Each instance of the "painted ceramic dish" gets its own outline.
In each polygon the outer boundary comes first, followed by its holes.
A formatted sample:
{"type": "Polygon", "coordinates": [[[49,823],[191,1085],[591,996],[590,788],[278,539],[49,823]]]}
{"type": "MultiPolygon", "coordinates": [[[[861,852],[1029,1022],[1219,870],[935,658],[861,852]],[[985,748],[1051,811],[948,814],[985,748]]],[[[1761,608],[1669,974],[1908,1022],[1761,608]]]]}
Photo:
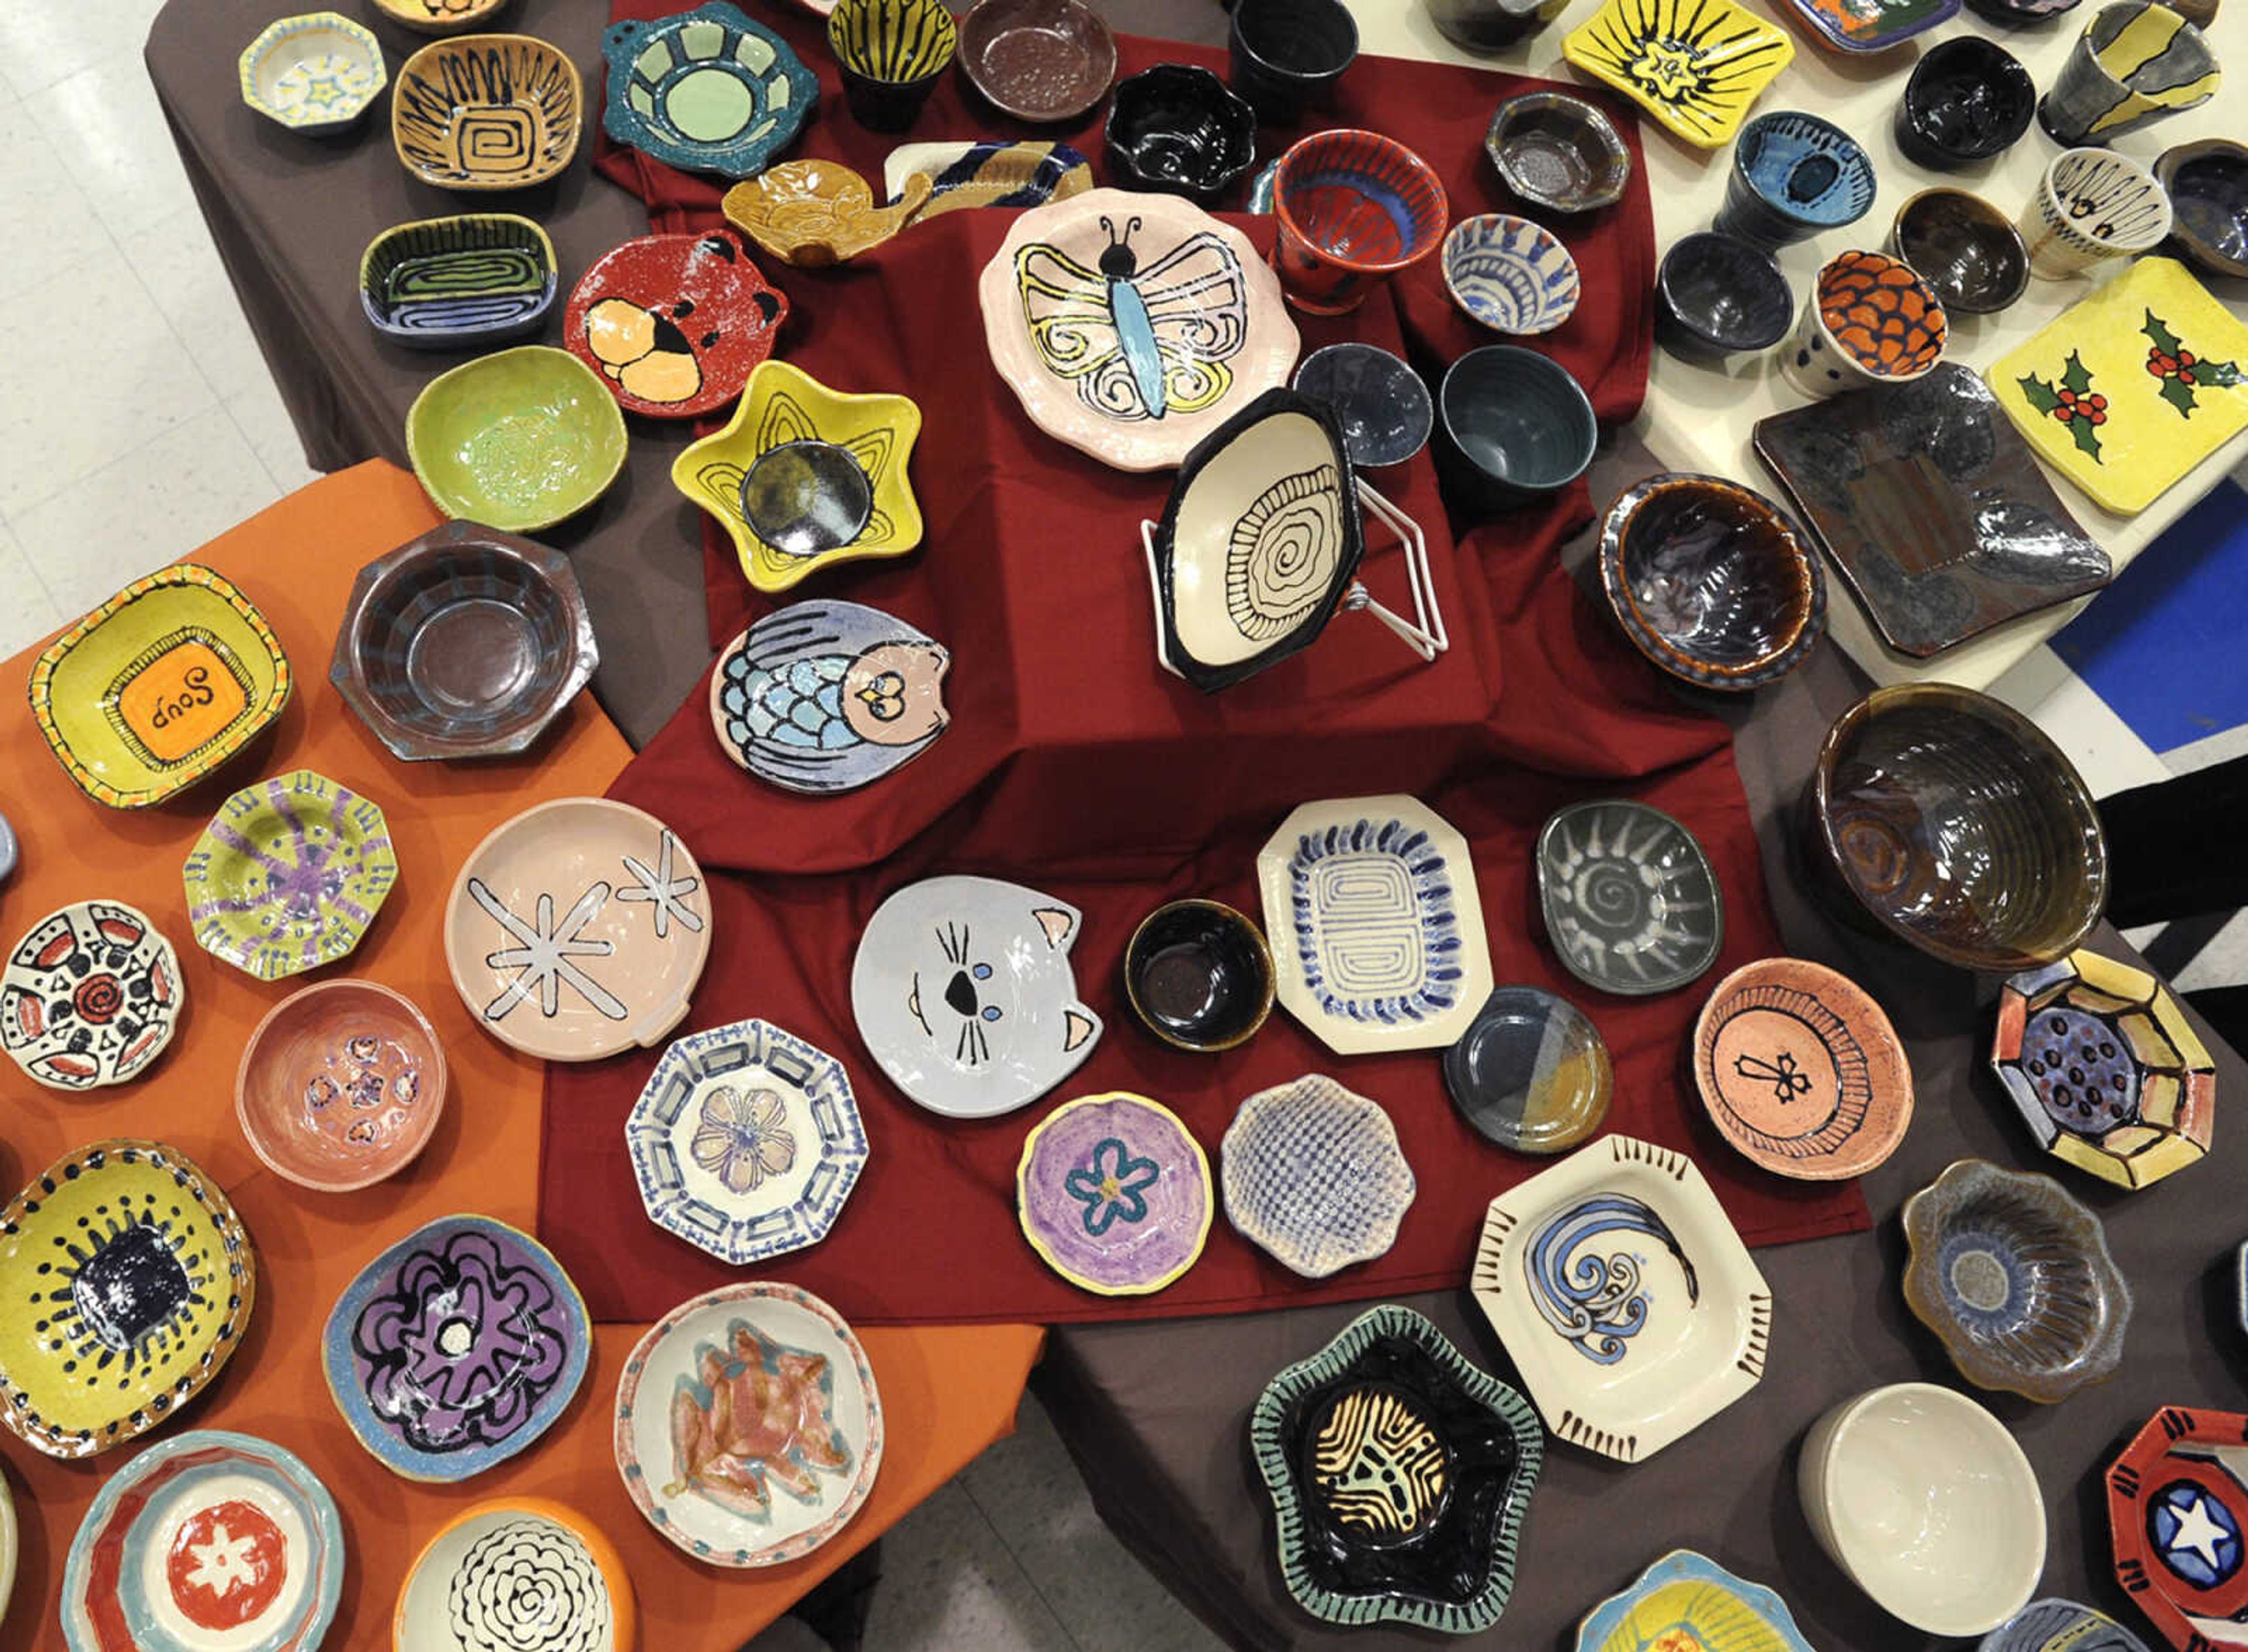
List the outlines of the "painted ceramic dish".
{"type": "Polygon", "coordinates": [[[903,180],[896,202],[878,208],[870,184],[858,174],[828,159],[785,161],[729,189],[721,203],[727,217],[771,257],[793,267],[818,269],[840,264],[890,240],[917,216],[934,191],[934,182],[917,174],[903,180]]]}
{"type": "Polygon", "coordinates": [[[1949,20],[1959,11],[1961,0],[1792,0],[1798,15],[1815,30],[1822,43],[1848,52],[1881,51],[1949,20]]]}
{"type": "Polygon", "coordinates": [[[346,1191],[371,1185],[405,1168],[423,1148],[445,1104],[448,1070],[441,1042],[422,1011],[403,995],[373,981],[345,979],[317,983],[288,997],[264,1016],[244,1046],[235,1084],[236,1112],[246,1139],[262,1162],[283,1178],[319,1191],[346,1191]]]}
{"type": "Polygon", "coordinates": [[[1273,178],[1273,204],[1278,224],[1272,262],[1288,303],[1315,315],[1338,315],[1353,310],[1393,278],[1440,250],[1450,216],[1449,197],[1435,169],[1409,149],[1380,134],[1361,129],[1331,128],[1302,138],[1282,155],[1273,178]]]}
{"type": "Polygon", "coordinates": [[[150,1446],[105,1481],[71,1544],[63,1580],[61,1621],[68,1652],[201,1652],[212,1648],[256,1648],[260,1652],[316,1652],[336,1613],[348,1558],[339,1511],[329,1491],[298,1457],[275,1443],[239,1433],[195,1429],[150,1446]]]}
{"type": "Polygon", "coordinates": [[[2051,160],[2017,221],[2034,274],[2046,279],[2060,279],[2087,272],[2103,262],[2149,251],[2171,232],[2174,209],[2155,175],[2137,161],[2095,147],[2067,150],[2051,160]]]}
{"type": "Polygon", "coordinates": [[[627,1359],[616,1395],[615,1457],[631,1500],[666,1539],[699,1560],[725,1567],[761,1567],[801,1558],[833,1537],[857,1513],[871,1491],[884,1452],[884,1416],[874,1374],[859,1340],[832,1306],[805,1291],[781,1284],[741,1284],[721,1288],[682,1304],[646,1333],[627,1359]]]}
{"type": "Polygon", "coordinates": [[[517,1496],[472,1504],[444,1525],[418,1555],[396,1599],[393,1632],[397,1652],[430,1652],[460,1647],[520,1652],[531,1648],[566,1647],[570,1652],[634,1652],[637,1614],[630,1579],[616,1550],[592,1521],[572,1508],[540,1498],[517,1496]]]}
{"type": "Polygon", "coordinates": [[[1795,314],[1794,294],[1772,255],[1733,236],[1703,230],[1681,236],[1664,252],[1655,283],[1655,337],[1669,352],[1691,360],[1720,361],[1733,353],[1757,353],[1770,347],[1787,332],[1795,314]]]}
{"type": "Polygon", "coordinates": [[[2170,198],[2173,209],[2172,238],[2192,263],[2211,274],[2248,278],[2248,147],[2227,139],[2207,139],[2167,149],[2154,166],[2155,175],[2170,198]]]}
{"type": "Polygon", "coordinates": [[[1905,262],[1879,252],[1854,249],[1829,260],[1820,270],[1795,335],[1779,357],[1781,371],[1796,389],[1814,399],[1849,389],[1904,384],[1925,375],[1938,364],[1950,339],[1949,320],[1933,288],[1905,262]]]}
{"type": "Polygon", "coordinates": [[[952,1118],[987,1118],[1014,1111],[1051,1091],[1089,1057],[1103,1030],[1101,1018],[1080,1000],[1069,956],[1083,922],[1077,908],[1020,885],[981,877],[947,876],[911,884],[889,895],[869,920],[854,957],[851,984],[853,1017],[869,1052],[894,1084],[923,1108],[952,1118]]]}
{"type": "Polygon", "coordinates": [[[1175,197],[1096,189],[1021,214],[980,278],[979,298],[991,360],[1033,423],[1067,444],[1121,470],[1143,470],[1175,467],[1198,442],[1265,391],[1285,383],[1301,347],[1276,278],[1245,236],[1175,197]]]}
{"type": "Polygon", "coordinates": [[[1146,1097],[1118,1092],[1080,1097],[1054,1108],[1027,1135],[1015,1176],[1019,1221],[1026,1238],[1043,1260],[1069,1282],[1105,1297],[1140,1295],[1159,1291],[1182,1276],[1202,1254],[1217,1203],[1207,1155],[1176,1114],[1146,1097]]]}
{"type": "Polygon", "coordinates": [[[1770,251],[1855,222],[1868,212],[1876,194],[1875,168],[1857,141],[1829,121],[1802,112],[1782,111],[1760,115],[1744,127],[1734,146],[1724,203],[1714,222],[1714,228],[1770,251]]]}
{"type": "Polygon", "coordinates": [[[565,347],[607,380],[616,400],[628,411],[661,418],[700,418],[737,398],[754,368],[771,354],[789,308],[785,296],[764,282],[737,235],[723,230],[699,235],[653,235],[623,243],[596,262],[575,286],[565,313],[565,347]]]}
{"type": "Polygon", "coordinates": [[[854,121],[870,132],[899,132],[913,125],[957,50],[957,24],[943,0],[838,0],[827,16],[826,38],[854,121]]]}
{"type": "Polygon", "coordinates": [[[334,962],[353,951],[374,922],[400,871],[383,810],[348,787],[307,770],[298,770],[246,788],[231,796],[208,825],[183,866],[183,888],[196,939],[205,950],[263,980],[276,980],[334,962]]]}
{"type": "Polygon", "coordinates": [[[1489,948],[1472,860],[1464,838],[1415,798],[1394,795],[1307,803],[1289,814],[1259,853],[1258,867],[1266,932],[1272,936],[1280,1001],[1305,1027],[1338,1053],[1443,1047],[1456,1041],[1472,1022],[1492,984],[1489,948]]]}
{"type": "Polygon", "coordinates": [[[1484,151],[1504,185],[1527,203],[1555,211],[1582,213],[1613,204],[1622,197],[1633,168],[1629,151],[1607,114],[1592,103],[1563,92],[1547,91],[1516,94],[1501,101],[1485,134],[1484,151]]]}
{"type": "Polygon", "coordinates": [[[51,914],[28,930],[8,956],[0,979],[0,1045],[28,1077],[53,1089],[86,1090],[133,1080],[144,1072],[170,1043],[184,1004],[184,987],[175,948],[143,912],[120,902],[97,900],[78,902],[51,914]]]}
{"type": "Polygon", "coordinates": [[[1671,132],[1695,146],[1712,149],[1733,137],[1756,97],[1795,57],[1794,45],[1783,29],[1725,0],[1603,0],[1596,11],[1562,39],[1563,57],[1577,68],[1630,97],[1671,132]]]}
{"type": "Polygon", "coordinates": [[[391,103],[394,147],[406,169],[423,182],[463,191],[509,190],[545,182],[560,174],[576,153],[582,125],[583,93],[577,69],[564,51],[543,40],[517,34],[471,34],[435,40],[414,53],[400,69],[391,103]]]}
{"type": "Polygon", "coordinates": [[[1851,588],[1888,647],[1920,660],[2005,621],[2097,591],[2114,577],[2109,556],[2077,524],[1991,392],[1970,370],[1943,363],[1922,380],[1878,392],[1845,394],[1757,422],[1754,449],[1797,509],[1806,529],[1851,588]]]}
{"type": "Polygon", "coordinates": [[[1337,420],[1350,462],[1361,468],[1381,468],[1405,463],[1425,449],[1434,427],[1435,406],[1427,386],[1408,363],[1390,352],[1355,340],[1325,346],[1304,358],[1295,371],[1292,387],[1305,395],[1326,403],[1337,420]]]}
{"type": "Polygon", "coordinates": [[[1539,899],[1548,938],[1569,971],[1589,985],[1625,997],[1669,991],[1700,977],[1714,963],[1724,942],[1724,907],[1720,885],[1698,842],[1681,822],[1648,805],[1615,799],[1568,805],[1547,819],[1539,839],[1537,868],[1539,899]]]}
{"type": "Polygon", "coordinates": [[[292,131],[318,134],[340,133],[357,124],[388,82],[379,42],[365,26],[332,10],[283,18],[263,30],[242,53],[237,65],[243,101],[257,113],[292,131]]]}
{"type": "Polygon", "coordinates": [[[903,394],[835,391],[789,363],[768,360],[753,372],[737,408],[723,428],[688,446],[671,464],[673,486],[717,519],[735,546],[739,565],[752,587],[769,595],[783,595],[814,572],[852,560],[903,556],[921,545],[924,524],[908,476],[912,449],[922,427],[920,407],[903,394]]]}
{"type": "Polygon", "coordinates": [[[712,918],[709,891],[693,854],[661,820],[627,805],[579,797],[535,805],[488,835],[461,867],[445,912],[445,949],[454,984],[478,1024],[500,1041],[545,1060],[586,1060],[658,1043],[682,1019],[709,952],[712,918]]]}
{"type": "Polygon", "coordinates": [[[2244,1531],[2248,1531],[2248,1417],[2236,1413],[2171,1406],[2158,1411],[2117,1457],[2105,1475],[2114,1577],[2172,1648],[2212,1652],[2248,1642],[2248,1603],[2244,1603],[2244,1531]]]}
{"type": "Polygon", "coordinates": [[[506,214],[469,214],[401,223],[381,232],[369,244],[360,261],[360,289],[362,311],[378,334],[412,349],[476,348],[532,335],[540,330],[559,291],[558,265],[552,243],[543,228],[529,218],[506,214]]]}
{"type": "Polygon", "coordinates": [[[2087,21],[2070,53],[2038,105],[2038,118],[2047,134],[2062,145],[2110,144],[2117,136],[2207,102],[2217,93],[2222,77],[2215,54],[2200,31],[2180,13],[2150,0],[2121,0],[2103,6],[2087,21]]]}
{"type": "Polygon", "coordinates": [[[1901,206],[1891,228],[1891,246],[1895,252],[1930,284],[1949,315],[1995,313],[2012,306],[2027,290],[2030,276],[2029,257],[2018,230],[2002,213],[1981,198],[1955,189],[1922,190],[1901,206]]]}
{"type": "Polygon", "coordinates": [[[1567,8],[1558,0],[1428,0],[1426,10],[1441,35],[1465,51],[1480,55],[1494,55],[1551,23],[1567,8]]]}
{"type": "Polygon", "coordinates": [[[88,1457],[128,1442],[168,1420],[216,1376],[236,1350],[256,1300],[257,1269],[248,1234],[217,1183],[175,1148],[149,1141],[118,1139],[79,1148],[46,1168],[0,1212],[0,1299],[10,1306],[0,1320],[0,1422],[48,1457],[88,1457]]]}
{"type": "Polygon", "coordinates": [[[1127,947],[1122,973],[1127,1000],[1136,1018],[1157,1038],[1178,1049],[1213,1053],[1239,1046],[1261,1029],[1275,1002],[1275,974],[1270,951],[1260,931],[1245,915],[1219,901],[1195,899],[1168,902],[1142,919],[1127,947]]]}
{"type": "Polygon", "coordinates": [[[2172,258],[2147,257],[2068,310],[2025,342],[1992,364],[1985,375],[2000,404],[2036,452],[2106,510],[2128,516],[2142,510],[2248,424],[2248,393],[2240,363],[2248,360],[2248,329],[2172,258]]]}
{"type": "Polygon", "coordinates": [[[1565,246],[1540,225],[1507,214],[1485,214],[1460,220],[1445,236],[1439,259],[1445,288],[1456,305],[1478,323],[1504,335],[1533,335],[1558,329],[1574,312],[1581,288],[1577,265],[1565,246]]]}
{"type": "Polygon", "coordinates": [[[1764,1374],[1772,1313],[1772,1293],[1699,1169],[1681,1153],[1612,1133],[1491,1201],[1470,1280],[1476,1301],[1505,1347],[1546,1424],[1561,1438],[1627,1463],[1650,1457],[1744,1395],[1764,1374]]]}
{"type": "Polygon", "coordinates": [[[3,1614],[12,1595],[17,1566],[20,1540],[13,1497],[4,1478],[0,1477],[0,1614],[3,1614]]]}
{"type": "Polygon", "coordinates": [[[1626,1590],[1607,1600],[1587,1614],[1577,1630],[1576,1652],[1812,1652],[1783,1599],[1770,1589],[1742,1579],[1696,1552],[1679,1549],[1658,1559],[1626,1590]]]}
{"type": "Polygon", "coordinates": [[[2047,1177],[2009,1172],[1979,1159],[1952,1163],[1937,1180],[1908,1199],[1902,1214],[1909,1254],[1902,1284],[1909,1309],[1941,1340],[1962,1375],[1982,1388],[2008,1390],[2048,1404],[2113,1374],[2120,1362],[2133,1304],[2130,1290],[2108,1251],[2099,1217],[2047,1177]]]}
{"type": "Polygon", "coordinates": [[[593,1336],[584,1301],[553,1256],[529,1235],[486,1217],[461,1215],[429,1222],[378,1255],[360,1272],[331,1309],[322,1338],[323,1366],[332,1398],[359,1442],[385,1466],[408,1480],[451,1484],[468,1479],[527,1450],[560,1418],[585,1376],[593,1336]]]}
{"type": "Polygon", "coordinates": [[[2149,1652],[2140,1637],[2097,1610],[2076,1602],[2054,1598],[2032,1602],[1978,1642],[1976,1652],[2149,1652]]]}
{"type": "Polygon", "coordinates": [[[70,776],[87,795],[113,807],[138,808],[165,801],[221,766],[278,717],[291,691],[291,668],[264,615],[223,576],[200,565],[182,562],[138,579],[88,614],[43,650],[31,668],[29,702],[42,735],[70,776]]]}
{"type": "Polygon", "coordinates": [[[1936,171],[1970,167],[2003,153],[2024,134],[2032,116],[2037,93],[2032,75],[2014,56],[1984,37],[1971,34],[1951,37],[1922,54],[1909,76],[1892,126],[1899,149],[1912,162],[1936,171]]]}
{"type": "Polygon", "coordinates": [[[1344,1267],[1378,1258],[1389,1251],[1417,1188],[1391,1121],[1380,1105],[1315,1073],[1251,1096],[1239,1106],[1221,1144],[1222,1189],[1226,1212],[1235,1229],[1292,1271],[1308,1278],[1324,1278],[1344,1267]]]}
{"type": "Polygon", "coordinates": [[[885,189],[893,203],[903,200],[911,178],[918,175],[930,180],[931,191],[918,216],[923,220],[951,211],[978,207],[1031,208],[1085,193],[1094,187],[1089,161],[1077,150],[1059,142],[955,141],[907,144],[892,150],[884,163],[885,189]]]}
{"type": "Polygon", "coordinates": [[[793,140],[819,101],[818,79],[779,36],[722,0],[654,20],[618,19],[601,39],[608,83],[603,128],[610,138],[675,167],[741,178],[754,175],[793,140]]]}
{"type": "Polygon", "coordinates": [[[659,1059],[626,1121],[625,1136],[644,1208],[655,1225],[738,1267],[798,1250],[823,1239],[840,1215],[867,1160],[867,1138],[846,1073],[834,1057],[763,1021],[750,1019],[691,1034],[673,1043],[659,1059]]]}
{"type": "Polygon", "coordinates": [[[1514,1582],[1525,1513],[1544,1461],[1545,1440],[1535,1415],[1520,1395],[1471,1363],[1428,1319],[1402,1306],[1381,1305],[1360,1316],[1319,1353],[1280,1370],[1260,1395],[1250,1418],[1250,1442],[1276,1512],[1280,1568],[1292,1597],[1317,1619],[1351,1626],[1391,1621],[1459,1635],[1485,1629],[1502,1615],[1514,1582]]]}
{"type": "Polygon", "coordinates": [[[449,518],[472,519],[498,530],[527,533],[550,527],[588,507],[607,490],[622,468],[627,445],[623,418],[601,375],[564,350],[541,346],[523,346],[471,360],[429,381],[408,409],[406,432],[410,463],[434,504],[449,518]]]}
{"type": "Polygon", "coordinates": [[[2016,1110],[2043,1148],[2065,1162],[2126,1189],[2144,1187],[2201,1160],[2212,1140],[2216,1078],[2213,1060],[2168,988],[2149,974],[2087,951],[2077,950],[2050,964],[2014,976],[2001,992],[1991,1062],[2016,1110]]]}
{"type": "Polygon", "coordinates": [[[812,600],[788,604],[756,621],[724,651],[710,679],[709,716],[726,756],[762,780],[786,790],[817,795],[852,790],[879,779],[926,750],[949,722],[941,690],[952,659],[947,648],[893,616],[854,603],[812,600]]]}
{"type": "Polygon", "coordinates": [[[0,814],[0,883],[4,883],[15,869],[18,857],[18,845],[16,834],[4,814],[0,814]]]}
{"type": "Polygon", "coordinates": [[[1456,1107],[1477,1132],[1500,1146],[1518,1152],[1551,1154],[1578,1145],[1598,1129],[1607,1116],[1613,1093],[1613,1069],[1605,1043],[1589,1018],[1565,1000],[1532,986],[1518,985],[1494,989],[1467,1032],[1443,1056],[1446,1087],[1456,1107]]]}
{"type": "Polygon", "coordinates": [[[1004,113],[1036,124],[1067,123],[1089,113],[1107,93],[1117,70],[1117,47],[1111,31],[1097,12],[1074,0],[981,0],[959,20],[959,61],[968,79],[987,101],[1004,113]]]}
{"type": "Polygon", "coordinates": [[[1121,188],[1184,195],[1210,204],[1248,172],[1255,161],[1257,117],[1253,109],[1207,68],[1162,62],[1119,83],[1103,128],[1109,170],[1121,188]]]}
{"type": "Polygon", "coordinates": [[[381,16],[415,32],[433,35],[446,35],[481,27],[492,21],[511,0],[374,0],[374,8],[381,16]]]}
{"type": "Polygon", "coordinates": [[[457,520],[440,526],[361,569],[346,604],[330,668],[330,682],[394,756],[405,760],[477,758],[512,755],[529,750],[590,679],[600,660],[587,607],[569,559],[533,541],[457,520]]]}

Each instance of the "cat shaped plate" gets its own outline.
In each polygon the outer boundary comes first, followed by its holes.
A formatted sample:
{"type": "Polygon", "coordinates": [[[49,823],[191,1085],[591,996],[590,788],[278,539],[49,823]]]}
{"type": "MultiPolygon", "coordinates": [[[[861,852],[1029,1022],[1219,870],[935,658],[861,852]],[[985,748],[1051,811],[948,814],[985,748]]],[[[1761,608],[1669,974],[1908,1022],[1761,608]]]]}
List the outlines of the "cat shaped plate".
{"type": "Polygon", "coordinates": [[[1079,910],[1030,888],[987,877],[945,876],[910,885],[886,899],[866,927],[854,961],[852,982],[853,1016],[870,1053],[897,1087],[926,1109],[952,1118],[986,1118],[1011,1112],[1048,1093],[1086,1061],[1103,1031],[1100,1018],[1079,999],[1069,954],[1083,922],[1079,910]]]}
{"type": "Polygon", "coordinates": [[[726,649],[710,679],[710,715],[721,747],[734,762],[767,783],[792,792],[820,795],[852,790],[881,778],[926,750],[949,722],[941,691],[950,661],[949,651],[901,620],[857,603],[815,600],[792,603],[760,618],[726,649]]]}

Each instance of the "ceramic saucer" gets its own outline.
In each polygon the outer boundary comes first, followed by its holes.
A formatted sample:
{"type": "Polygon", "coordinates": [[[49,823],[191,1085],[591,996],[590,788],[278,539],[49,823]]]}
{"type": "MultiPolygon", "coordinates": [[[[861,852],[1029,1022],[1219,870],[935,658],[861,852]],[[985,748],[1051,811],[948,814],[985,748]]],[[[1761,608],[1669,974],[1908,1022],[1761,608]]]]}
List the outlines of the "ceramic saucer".
{"type": "Polygon", "coordinates": [[[1670,991],[1701,977],[1716,960],[1723,943],[1723,898],[1715,873],[1697,841],[1683,824],[1649,805],[1618,799],[1570,805],[1550,817],[1539,837],[1537,863],[1539,895],[1548,938],[1569,972],[1591,985],[1624,997],[1670,991]]]}
{"type": "Polygon", "coordinates": [[[1474,1128],[1498,1145],[1518,1152],[1552,1154],[1574,1147],[1597,1131],[1607,1116],[1613,1093],[1613,1070],[1607,1048],[1591,1020],[1567,1001],[1535,987],[1517,984],[1494,989],[1462,1038],[1443,1053],[1446,1087],[1456,1108],[1474,1128]]]}
{"type": "Polygon", "coordinates": [[[1574,1652],[1813,1652],[1784,1601],[1773,1591],[1738,1577],[1698,1553],[1678,1549],[1655,1561],[1627,1589],[1602,1602],[1586,1616],[1578,1628],[1574,1652]]]}
{"type": "Polygon", "coordinates": [[[1227,1215],[1236,1229],[1297,1273],[1317,1279],[1388,1252],[1417,1190],[1388,1114],[1376,1103],[1316,1073],[1252,1095],[1240,1105],[1221,1145],[1222,1188],[1227,1215]]]}
{"type": "Polygon", "coordinates": [[[184,1005],[184,987],[175,948],[143,913],[120,902],[89,900],[64,908],[38,922],[18,941],[0,974],[0,1044],[28,1077],[53,1089],[84,1090],[125,1082],[137,1077],[168,1047],[184,1005]]]}
{"type": "Polygon", "coordinates": [[[1027,1135],[1016,1175],[1018,1216],[1025,1237],[1045,1262],[1072,1283],[1104,1296],[1140,1295],[1160,1290],[1183,1274],[1202,1254],[1216,1204],[1207,1156],[1182,1121],[1168,1108],[1141,1095],[1114,1093],[1078,1098],[1054,1109],[1027,1135]]]}

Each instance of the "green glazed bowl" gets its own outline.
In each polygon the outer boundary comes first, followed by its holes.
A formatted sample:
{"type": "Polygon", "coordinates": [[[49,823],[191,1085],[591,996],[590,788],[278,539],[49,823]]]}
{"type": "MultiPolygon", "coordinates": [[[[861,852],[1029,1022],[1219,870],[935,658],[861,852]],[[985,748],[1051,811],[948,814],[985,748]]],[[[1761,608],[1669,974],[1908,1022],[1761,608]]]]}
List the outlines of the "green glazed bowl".
{"type": "Polygon", "coordinates": [[[473,360],[432,380],[408,409],[406,429],[411,466],[434,503],[450,518],[470,519],[503,531],[526,532],[549,527],[588,506],[609,487],[621,469],[627,450],[626,428],[619,406],[599,376],[565,349],[528,345],[473,360]]]}

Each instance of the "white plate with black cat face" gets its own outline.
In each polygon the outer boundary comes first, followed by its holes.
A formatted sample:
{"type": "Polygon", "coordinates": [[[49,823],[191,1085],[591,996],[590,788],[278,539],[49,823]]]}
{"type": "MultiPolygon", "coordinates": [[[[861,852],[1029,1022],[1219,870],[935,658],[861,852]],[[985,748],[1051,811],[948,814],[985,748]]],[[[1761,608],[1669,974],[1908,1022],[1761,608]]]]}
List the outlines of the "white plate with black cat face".
{"type": "Polygon", "coordinates": [[[984,1118],[1009,1113],[1045,1094],[1086,1061],[1103,1031],[1100,1018],[1079,1000],[1069,953],[1083,921],[1076,908],[1021,886],[977,876],[945,876],[913,884],[895,893],[877,909],[863,934],[852,973],[853,1011],[862,1039],[888,1077],[919,1105],[947,1117],[984,1118]]]}

